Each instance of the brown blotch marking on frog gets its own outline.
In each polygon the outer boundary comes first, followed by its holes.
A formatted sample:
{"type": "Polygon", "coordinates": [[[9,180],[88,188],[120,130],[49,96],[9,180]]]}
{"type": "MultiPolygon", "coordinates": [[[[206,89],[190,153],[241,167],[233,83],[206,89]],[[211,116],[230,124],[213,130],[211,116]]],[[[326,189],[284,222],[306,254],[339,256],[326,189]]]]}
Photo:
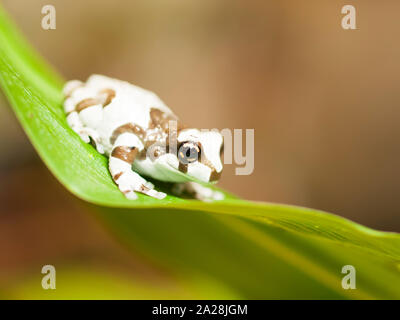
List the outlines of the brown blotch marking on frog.
{"type": "MultiPolygon", "coordinates": [[[[157,139],[159,143],[160,140],[165,138],[166,153],[171,153],[177,155],[179,148],[173,146],[178,144],[177,138],[181,130],[187,129],[185,128],[187,127],[183,125],[174,114],[170,113],[163,112],[162,110],[155,108],[150,108],[150,114],[149,129],[155,129],[159,131],[161,139],[157,139]],[[170,130],[169,125],[169,121],[176,121],[176,130],[170,130]],[[162,133],[167,134],[166,138],[162,133]],[[169,145],[170,141],[172,144],[171,146],[169,145]]],[[[151,141],[152,144],[157,141],[151,141]]],[[[151,143],[147,143],[148,146],[151,143]]]]}
{"type": "Polygon", "coordinates": [[[143,150],[139,152],[137,159],[140,160],[146,160],[149,155],[150,160],[154,160],[156,159],[162,155],[165,154],[165,148],[161,145],[156,145],[152,148],[151,148],[155,142],[156,144],[157,142],[158,141],[148,140],[146,141],[145,142],[145,146],[143,150]]]}
{"type": "Polygon", "coordinates": [[[149,190],[151,189],[146,186],[142,184],[139,188],[140,189],[136,191],[141,192],[146,192],[151,191],[149,190]]]}
{"type": "Polygon", "coordinates": [[[120,172],[118,173],[113,176],[113,180],[116,181],[123,173],[124,172],[120,172]]]}
{"type": "Polygon", "coordinates": [[[147,151],[148,150],[144,149],[138,153],[137,158],[139,160],[145,160],[147,157],[147,151]]]}
{"type": "Polygon", "coordinates": [[[102,94],[106,94],[106,98],[104,102],[103,103],[103,107],[104,107],[111,103],[111,101],[115,98],[116,94],[116,93],[113,89],[107,88],[105,89],[103,89],[98,93],[102,94]]]}
{"type": "MultiPolygon", "coordinates": [[[[156,145],[155,147],[150,150],[148,146],[147,149],[146,155],[147,157],[147,152],[151,152],[150,153],[149,155],[151,160],[152,156],[155,160],[156,159],[162,155],[166,153],[165,149],[164,147],[160,145],[156,145]]],[[[149,143],[154,143],[154,141],[152,142],[146,142],[149,143]]]]}
{"type": "Polygon", "coordinates": [[[222,173],[222,169],[221,172],[217,172],[215,169],[213,169],[210,176],[209,180],[210,182],[217,181],[220,179],[222,173]]]}
{"type": "Polygon", "coordinates": [[[149,128],[154,128],[160,125],[164,120],[164,112],[163,112],[160,110],[155,108],[151,108],[150,111],[150,119],[149,128]]]}
{"type": "Polygon", "coordinates": [[[96,99],[92,98],[88,98],[79,102],[76,106],[76,111],[79,112],[89,107],[99,104],[99,101],[96,99]]]}
{"type": "Polygon", "coordinates": [[[157,148],[154,152],[154,156],[157,158],[161,155],[161,151],[158,149],[157,148]]]}
{"type": "Polygon", "coordinates": [[[204,159],[203,152],[203,147],[201,143],[200,142],[199,140],[198,142],[196,142],[197,145],[199,149],[198,156],[198,160],[201,164],[203,157],[204,159]]]}
{"type": "Polygon", "coordinates": [[[178,170],[182,172],[183,173],[187,173],[188,169],[188,164],[185,164],[180,161],[179,162],[178,170]]]}
{"type": "Polygon", "coordinates": [[[132,133],[136,135],[139,139],[143,140],[145,136],[145,131],[139,126],[132,123],[127,123],[115,129],[112,134],[110,139],[110,143],[113,145],[118,137],[120,135],[124,133],[132,133]]]}
{"type": "Polygon", "coordinates": [[[134,161],[138,152],[137,148],[133,147],[123,146],[118,146],[114,148],[111,154],[111,156],[117,158],[130,164],[132,164],[134,161]]]}
{"type": "Polygon", "coordinates": [[[164,112],[159,109],[155,108],[151,108],[150,111],[150,117],[149,128],[152,129],[156,128],[160,128],[162,131],[167,132],[169,131],[169,121],[176,121],[177,123],[177,127],[178,131],[182,129],[183,127],[179,122],[177,117],[173,114],[164,112]]]}

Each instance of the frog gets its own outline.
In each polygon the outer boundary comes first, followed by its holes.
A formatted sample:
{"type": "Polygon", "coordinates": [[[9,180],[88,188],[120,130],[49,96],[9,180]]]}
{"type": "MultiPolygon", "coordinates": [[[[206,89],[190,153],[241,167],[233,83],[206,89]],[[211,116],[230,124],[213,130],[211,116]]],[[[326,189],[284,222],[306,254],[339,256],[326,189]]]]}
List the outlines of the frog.
{"type": "Polygon", "coordinates": [[[223,193],[210,187],[220,179],[223,168],[221,157],[223,146],[223,136],[216,130],[202,130],[184,125],[171,109],[153,92],[127,82],[99,74],[93,74],[85,81],[75,80],[67,81],[63,88],[64,100],[63,104],[67,123],[80,137],[86,143],[90,143],[99,153],[108,157],[108,169],[113,180],[125,197],[131,200],[138,199],[138,192],[159,200],[166,198],[167,194],[156,190],[154,184],[145,178],[172,183],[172,193],[179,195],[188,194],[195,199],[204,201],[221,200],[225,197],[223,193]]]}

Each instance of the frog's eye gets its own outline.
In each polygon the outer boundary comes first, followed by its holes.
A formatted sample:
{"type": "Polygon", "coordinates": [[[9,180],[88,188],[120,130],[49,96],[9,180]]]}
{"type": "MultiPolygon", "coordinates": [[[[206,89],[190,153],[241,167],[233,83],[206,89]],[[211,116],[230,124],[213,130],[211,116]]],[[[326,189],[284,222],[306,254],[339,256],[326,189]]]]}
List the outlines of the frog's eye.
{"type": "Polygon", "coordinates": [[[186,164],[192,163],[197,161],[199,159],[201,150],[200,149],[199,145],[193,142],[185,142],[179,147],[178,154],[178,158],[181,163],[186,164]]]}

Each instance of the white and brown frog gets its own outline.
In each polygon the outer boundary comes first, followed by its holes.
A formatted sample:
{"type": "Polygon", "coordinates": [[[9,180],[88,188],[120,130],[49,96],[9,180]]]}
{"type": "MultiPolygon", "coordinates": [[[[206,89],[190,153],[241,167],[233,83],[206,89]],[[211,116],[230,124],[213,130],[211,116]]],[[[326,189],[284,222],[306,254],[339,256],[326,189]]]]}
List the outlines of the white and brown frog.
{"type": "Polygon", "coordinates": [[[220,200],[224,198],[223,194],[204,185],[210,183],[215,183],[220,177],[223,167],[221,160],[221,153],[223,145],[223,136],[217,131],[203,131],[198,129],[184,127],[174,113],[152,92],[126,82],[99,75],[91,75],[85,83],[75,80],[67,82],[64,88],[65,101],[64,106],[69,126],[81,137],[84,142],[93,144],[99,153],[107,155],[109,159],[109,170],[115,182],[128,199],[136,199],[139,192],[158,199],[163,199],[167,194],[155,190],[153,184],[145,180],[142,176],[147,176],[157,180],[176,183],[174,189],[176,193],[188,192],[200,200],[220,200]]]}

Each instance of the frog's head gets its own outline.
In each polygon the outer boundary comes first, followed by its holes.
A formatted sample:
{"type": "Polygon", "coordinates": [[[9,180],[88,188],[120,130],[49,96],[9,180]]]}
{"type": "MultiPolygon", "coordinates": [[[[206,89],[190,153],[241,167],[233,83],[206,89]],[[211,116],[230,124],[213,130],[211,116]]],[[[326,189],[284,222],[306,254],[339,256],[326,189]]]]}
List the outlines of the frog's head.
{"type": "Polygon", "coordinates": [[[177,137],[177,145],[176,152],[169,158],[168,165],[183,178],[184,176],[187,180],[191,180],[208,183],[214,183],[218,181],[221,175],[223,167],[221,160],[221,155],[223,143],[223,137],[219,132],[211,131],[201,131],[198,129],[183,129],[178,132],[177,137]]]}

